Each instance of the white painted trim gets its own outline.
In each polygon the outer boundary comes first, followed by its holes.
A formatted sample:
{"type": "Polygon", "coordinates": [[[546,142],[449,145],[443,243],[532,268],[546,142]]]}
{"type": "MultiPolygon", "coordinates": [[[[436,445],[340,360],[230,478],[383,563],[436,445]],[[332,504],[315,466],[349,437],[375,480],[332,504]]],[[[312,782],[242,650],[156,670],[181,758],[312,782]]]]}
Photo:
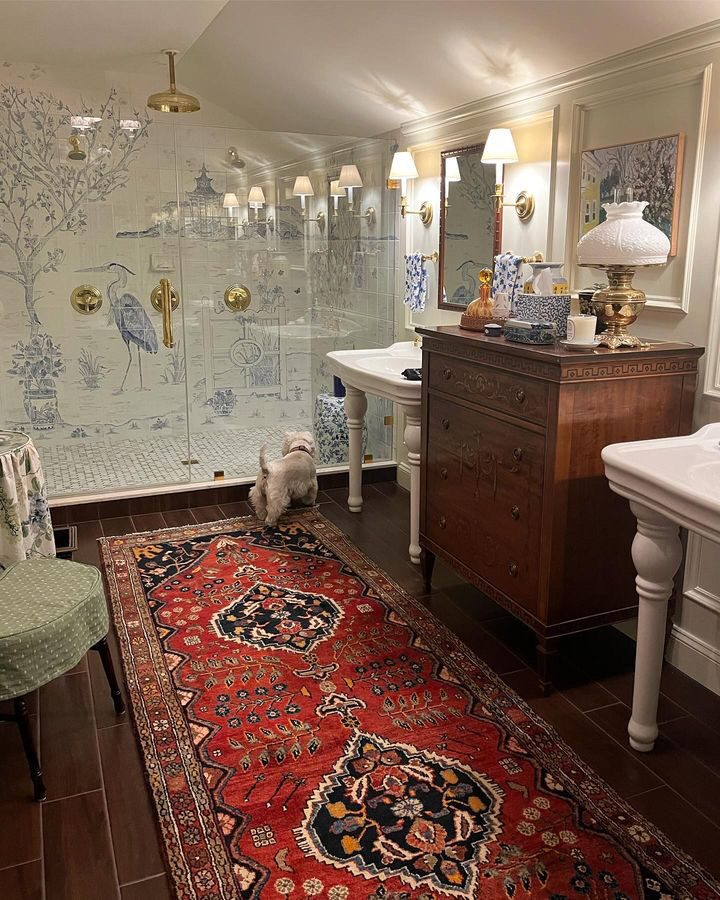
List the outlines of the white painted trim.
{"type": "Polygon", "coordinates": [[[717,553],[717,545],[713,544],[694,532],[689,532],[684,577],[683,597],[689,602],[696,603],[711,612],[720,616],[720,597],[700,584],[700,572],[703,548],[709,545],[717,553]]]}
{"type": "Polygon", "coordinates": [[[588,111],[621,101],[650,96],[669,89],[699,82],[702,86],[697,135],[697,143],[692,180],[687,236],[684,253],[683,283],[680,296],[648,294],[645,307],[686,314],[689,310],[700,204],[702,199],[701,182],[706,143],[711,89],[712,63],[702,66],[687,69],[576,98],[572,104],[572,126],[570,172],[570,188],[568,200],[565,260],[573,260],[573,277],[577,266],[575,254],[579,231],[580,189],[579,168],[581,164],[581,158],[585,120],[588,111]]]}
{"type": "Polygon", "coordinates": [[[715,693],[720,694],[720,650],[677,625],[673,625],[666,656],[667,660],[677,668],[715,693]]]}
{"type": "Polygon", "coordinates": [[[718,240],[713,281],[711,305],[711,312],[708,335],[708,356],[704,381],[704,395],[720,400],[720,349],[718,345],[720,341],[720,242],[718,240]]]}
{"type": "Polygon", "coordinates": [[[425,139],[432,140],[433,134],[456,127],[462,128],[465,121],[485,116],[497,118],[502,116],[502,111],[522,104],[535,102],[550,94],[558,94],[576,89],[607,76],[617,75],[648,67],[654,63],[670,60],[680,60],[692,54],[717,47],[720,43],[720,19],[688,30],[668,36],[638,48],[632,48],[615,55],[502,93],[489,96],[476,101],[405,123],[401,127],[402,134],[413,141],[414,145],[425,139]]]}
{"type": "Polygon", "coordinates": [[[397,483],[408,491],[410,491],[410,487],[411,477],[409,464],[405,462],[399,462],[397,469],[397,483]]]}

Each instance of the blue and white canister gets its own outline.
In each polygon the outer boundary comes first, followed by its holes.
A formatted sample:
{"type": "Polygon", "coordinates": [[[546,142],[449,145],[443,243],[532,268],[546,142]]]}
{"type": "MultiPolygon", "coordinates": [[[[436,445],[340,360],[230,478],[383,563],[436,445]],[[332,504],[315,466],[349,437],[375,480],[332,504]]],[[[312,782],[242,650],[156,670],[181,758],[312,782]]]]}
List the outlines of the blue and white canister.
{"type": "Polygon", "coordinates": [[[545,295],[540,295],[532,293],[520,293],[516,295],[514,318],[535,322],[551,322],[555,324],[558,337],[565,338],[567,329],[567,319],[570,314],[571,304],[571,298],[569,294],[545,295]]]}

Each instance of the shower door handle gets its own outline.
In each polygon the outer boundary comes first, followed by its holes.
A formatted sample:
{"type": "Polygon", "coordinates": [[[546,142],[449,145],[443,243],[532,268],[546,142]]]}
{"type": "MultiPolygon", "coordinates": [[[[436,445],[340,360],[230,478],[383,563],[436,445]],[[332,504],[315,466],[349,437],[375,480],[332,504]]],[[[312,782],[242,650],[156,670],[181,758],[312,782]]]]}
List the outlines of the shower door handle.
{"type": "Polygon", "coordinates": [[[172,313],[179,305],[180,300],[179,295],[173,287],[168,279],[162,278],[158,286],[154,288],[151,294],[151,303],[156,310],[162,313],[163,321],[163,344],[168,348],[174,348],[174,343],[172,321],[172,313]]]}

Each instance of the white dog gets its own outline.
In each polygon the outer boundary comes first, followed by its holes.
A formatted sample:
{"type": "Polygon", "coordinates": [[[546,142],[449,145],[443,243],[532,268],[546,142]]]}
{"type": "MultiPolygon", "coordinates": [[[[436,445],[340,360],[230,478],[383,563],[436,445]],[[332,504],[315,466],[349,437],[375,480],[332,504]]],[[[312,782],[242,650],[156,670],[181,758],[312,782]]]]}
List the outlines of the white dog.
{"type": "Polygon", "coordinates": [[[298,500],[309,507],[315,504],[318,488],[314,458],[316,445],[310,432],[288,432],[285,436],[281,450],[282,458],[267,463],[264,446],[259,453],[260,470],[256,482],[249,494],[249,498],[258,518],[270,526],[275,526],[280,516],[286,511],[293,500],[298,500]]]}

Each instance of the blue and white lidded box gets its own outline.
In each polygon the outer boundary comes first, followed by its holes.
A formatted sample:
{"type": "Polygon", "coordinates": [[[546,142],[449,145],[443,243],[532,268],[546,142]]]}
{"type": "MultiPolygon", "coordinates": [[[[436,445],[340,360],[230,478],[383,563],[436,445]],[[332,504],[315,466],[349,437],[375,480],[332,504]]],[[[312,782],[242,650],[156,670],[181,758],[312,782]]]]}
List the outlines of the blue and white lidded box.
{"type": "Polygon", "coordinates": [[[530,321],[515,318],[506,320],[504,327],[504,336],[509,341],[530,344],[554,344],[558,332],[554,322],[530,321]]]}

